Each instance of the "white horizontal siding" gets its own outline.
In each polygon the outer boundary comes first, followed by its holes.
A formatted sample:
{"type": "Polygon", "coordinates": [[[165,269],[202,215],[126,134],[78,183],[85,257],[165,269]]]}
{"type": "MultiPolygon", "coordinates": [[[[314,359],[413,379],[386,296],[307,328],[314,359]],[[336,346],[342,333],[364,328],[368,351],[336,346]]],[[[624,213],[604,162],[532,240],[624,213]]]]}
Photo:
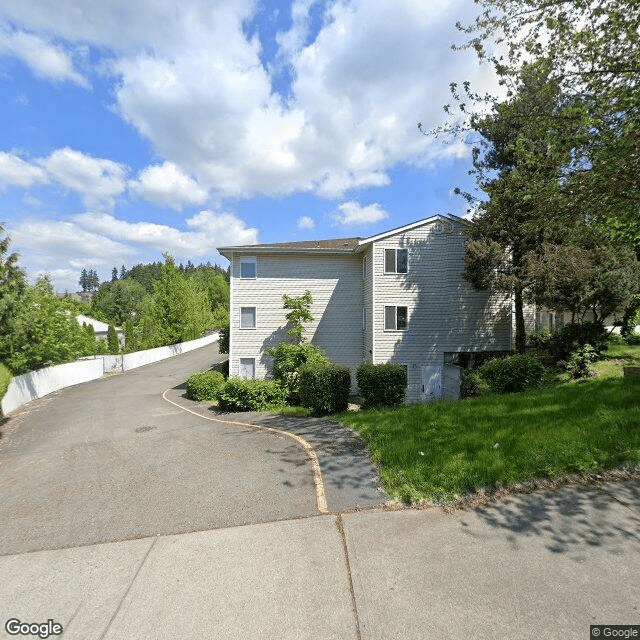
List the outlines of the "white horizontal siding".
{"type": "Polygon", "coordinates": [[[315,321],[306,325],[305,338],[322,347],[331,361],[349,366],[355,380],[355,369],[362,360],[363,346],[362,315],[362,264],[358,255],[331,255],[289,254],[285,256],[274,254],[257,254],[257,278],[251,280],[239,278],[239,260],[234,260],[232,271],[234,298],[231,321],[233,345],[233,357],[230,363],[230,375],[237,375],[239,371],[239,358],[256,357],[256,377],[265,377],[273,364],[264,351],[286,339],[286,311],[283,306],[283,294],[296,297],[309,290],[313,299],[311,311],[315,321]],[[256,329],[240,329],[240,309],[244,306],[256,306],[256,329]]]}
{"type": "Polygon", "coordinates": [[[462,277],[465,239],[461,226],[454,223],[440,233],[435,233],[433,223],[373,243],[373,257],[375,284],[374,337],[375,345],[374,362],[395,362],[407,365],[409,381],[408,401],[419,401],[421,389],[421,365],[443,365],[444,351],[502,350],[510,348],[510,305],[504,296],[475,291],[462,277]],[[385,248],[408,248],[408,272],[404,274],[384,274],[385,248]],[[384,331],[384,307],[388,305],[408,307],[408,325],[405,331],[384,331]]]}

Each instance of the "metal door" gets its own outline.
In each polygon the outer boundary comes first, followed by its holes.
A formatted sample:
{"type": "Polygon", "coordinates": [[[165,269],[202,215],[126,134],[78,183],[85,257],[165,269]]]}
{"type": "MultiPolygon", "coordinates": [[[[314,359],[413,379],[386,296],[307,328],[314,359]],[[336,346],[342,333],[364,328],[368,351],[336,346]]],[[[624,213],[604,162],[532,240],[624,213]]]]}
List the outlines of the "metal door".
{"type": "Polygon", "coordinates": [[[440,400],[442,396],[442,366],[421,366],[422,388],[422,402],[430,403],[436,400],[440,400]]]}

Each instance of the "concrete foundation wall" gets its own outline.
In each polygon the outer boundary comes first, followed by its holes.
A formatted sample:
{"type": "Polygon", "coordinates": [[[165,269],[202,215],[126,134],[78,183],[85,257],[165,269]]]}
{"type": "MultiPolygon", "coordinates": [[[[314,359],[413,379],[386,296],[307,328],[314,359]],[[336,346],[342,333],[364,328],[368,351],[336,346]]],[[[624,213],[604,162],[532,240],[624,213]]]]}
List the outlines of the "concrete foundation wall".
{"type": "Polygon", "coordinates": [[[106,373],[125,371],[158,361],[208,345],[219,339],[219,333],[194,340],[174,345],[122,355],[103,355],[38,370],[12,378],[7,390],[1,401],[2,412],[6,416],[24,404],[63,388],[100,378],[106,373]]]}

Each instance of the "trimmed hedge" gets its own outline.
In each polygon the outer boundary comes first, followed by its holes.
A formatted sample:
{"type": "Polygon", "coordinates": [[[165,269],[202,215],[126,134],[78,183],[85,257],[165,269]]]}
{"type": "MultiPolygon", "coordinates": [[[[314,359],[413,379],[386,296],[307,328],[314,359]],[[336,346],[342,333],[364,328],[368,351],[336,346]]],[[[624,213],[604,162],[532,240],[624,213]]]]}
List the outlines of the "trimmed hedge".
{"type": "Polygon", "coordinates": [[[351,385],[351,376],[349,368],[345,366],[328,363],[326,364],[309,364],[302,367],[299,373],[299,391],[301,404],[318,415],[326,415],[343,411],[347,409],[351,385]]]}
{"type": "Polygon", "coordinates": [[[213,370],[208,370],[191,375],[187,381],[186,386],[186,394],[190,399],[198,401],[213,401],[217,400],[218,394],[225,382],[224,376],[221,372],[213,370]]]}
{"type": "Polygon", "coordinates": [[[285,406],[286,402],[286,392],[279,383],[273,380],[255,379],[229,378],[218,393],[218,405],[220,409],[227,411],[264,411],[285,406]]]}
{"type": "Polygon", "coordinates": [[[375,365],[368,363],[363,363],[357,368],[356,380],[366,408],[379,407],[392,407],[402,405],[406,399],[407,385],[407,373],[404,366],[396,364],[381,364],[375,365]]]}
{"type": "Polygon", "coordinates": [[[535,356],[517,354],[508,357],[491,360],[485,363],[477,370],[477,374],[486,382],[492,392],[497,393],[506,393],[523,391],[540,383],[544,375],[544,367],[535,356]]]}

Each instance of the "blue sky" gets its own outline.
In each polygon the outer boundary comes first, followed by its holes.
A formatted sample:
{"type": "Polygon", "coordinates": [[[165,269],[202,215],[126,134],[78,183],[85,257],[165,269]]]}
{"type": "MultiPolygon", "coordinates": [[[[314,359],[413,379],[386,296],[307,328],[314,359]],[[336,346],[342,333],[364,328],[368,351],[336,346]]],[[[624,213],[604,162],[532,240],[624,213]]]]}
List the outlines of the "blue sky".
{"type": "Polygon", "coordinates": [[[450,102],[449,82],[469,80],[479,92],[496,87],[491,70],[480,66],[471,52],[451,52],[451,43],[461,41],[454,27],[456,21],[470,22],[478,11],[472,0],[284,0],[259,2],[252,0],[100,0],[3,0],[0,10],[0,216],[31,279],[48,271],[59,291],[77,290],[81,268],[95,269],[103,280],[110,278],[112,267],[159,260],[167,250],[179,261],[228,263],[216,252],[216,246],[371,235],[436,213],[465,215],[466,201],[452,193],[455,186],[470,187],[470,148],[462,143],[446,144],[417,132],[418,121],[428,129],[444,122],[443,105],[450,102]]]}

